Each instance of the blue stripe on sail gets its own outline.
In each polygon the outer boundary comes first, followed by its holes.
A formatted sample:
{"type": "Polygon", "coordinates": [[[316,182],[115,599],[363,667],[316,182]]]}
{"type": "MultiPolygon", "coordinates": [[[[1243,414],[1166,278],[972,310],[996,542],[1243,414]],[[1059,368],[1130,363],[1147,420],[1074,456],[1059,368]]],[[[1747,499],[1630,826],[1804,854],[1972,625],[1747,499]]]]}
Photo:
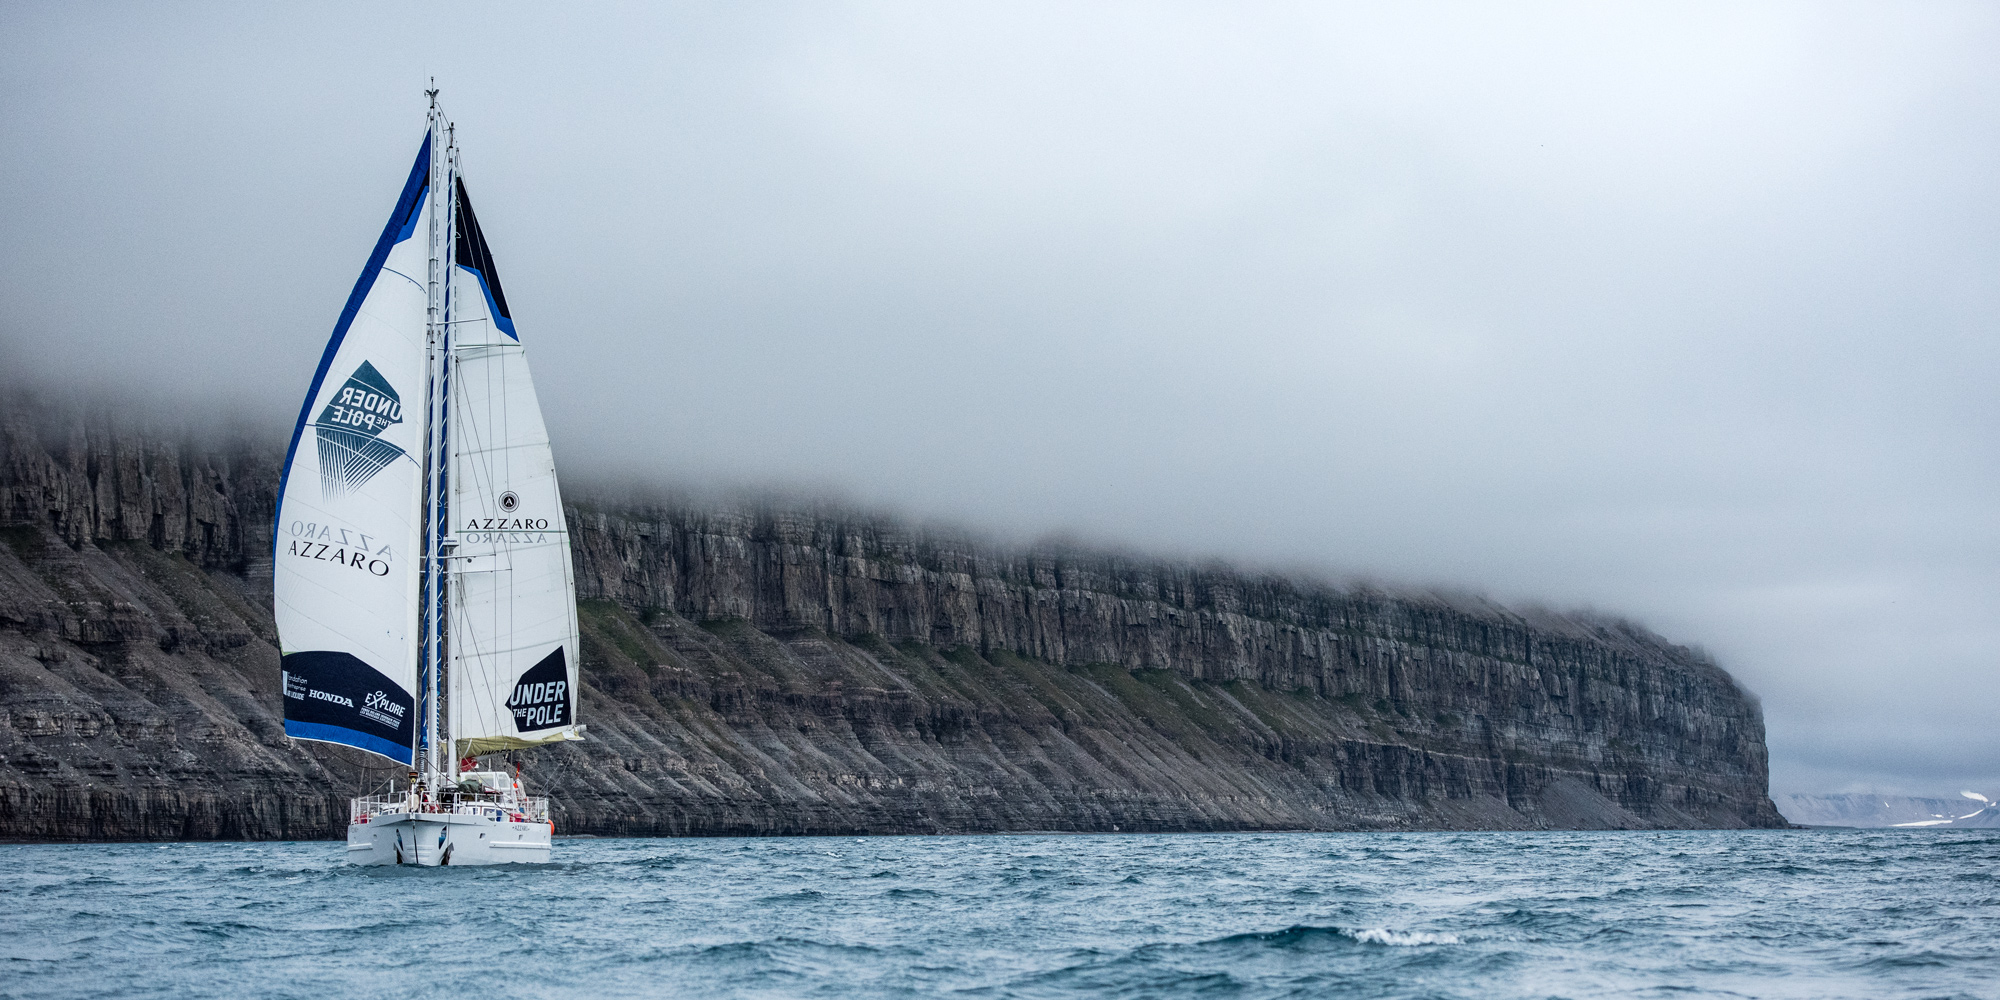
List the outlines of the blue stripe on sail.
{"type": "Polygon", "coordinates": [[[286,720],[284,726],[287,735],[294,738],[346,745],[381,755],[402,764],[409,765],[414,760],[411,748],[365,733],[339,726],[286,720]]]}
{"type": "MultiPolygon", "coordinates": [[[[424,148],[420,153],[417,164],[413,168],[413,177],[419,168],[425,175],[417,182],[420,186],[416,196],[416,203],[405,210],[403,206],[410,190],[406,181],[405,198],[398,201],[398,211],[404,214],[404,220],[389,243],[391,247],[411,238],[421,217],[421,205],[428,193],[428,150],[429,138],[427,134],[424,148]]],[[[386,260],[387,251],[378,239],[377,249],[386,260]]],[[[358,306],[358,300],[350,298],[350,307],[358,306]]],[[[394,216],[388,225],[396,226],[394,216]]],[[[383,238],[389,238],[386,230],[383,238]]]]}
{"type": "Polygon", "coordinates": [[[483,273],[475,269],[461,264],[460,268],[475,277],[478,281],[487,303],[490,319],[502,332],[519,342],[512,318],[502,315],[493,296],[483,273]]]}
{"type": "MultiPolygon", "coordinates": [[[[282,472],[277,502],[276,525],[283,525],[282,507],[298,444],[310,418],[312,406],[349,328],[361,305],[365,301],[391,250],[413,233],[428,186],[431,152],[430,135],[428,131],[393,213],[378,240],[338,320],[315,373],[291,438],[282,472]]],[[[275,560],[281,532],[274,530],[273,553],[275,560]]]]}

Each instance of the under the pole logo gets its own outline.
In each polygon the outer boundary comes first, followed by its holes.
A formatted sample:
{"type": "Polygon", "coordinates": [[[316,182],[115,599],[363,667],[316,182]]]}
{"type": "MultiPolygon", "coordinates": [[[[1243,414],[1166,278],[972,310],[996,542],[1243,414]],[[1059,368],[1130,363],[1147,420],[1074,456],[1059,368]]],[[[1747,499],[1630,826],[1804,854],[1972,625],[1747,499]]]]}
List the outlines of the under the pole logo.
{"type": "Polygon", "coordinates": [[[520,677],[507,704],[514,717],[517,732],[528,732],[571,724],[573,693],[570,683],[563,648],[558,647],[520,677]]]}
{"type": "Polygon", "coordinates": [[[405,453],[400,447],[380,439],[382,432],[403,420],[401,398],[370,362],[364,360],[341,388],[333,394],[315,422],[323,490],[326,497],[339,497],[363,485],[384,467],[405,453]]]}

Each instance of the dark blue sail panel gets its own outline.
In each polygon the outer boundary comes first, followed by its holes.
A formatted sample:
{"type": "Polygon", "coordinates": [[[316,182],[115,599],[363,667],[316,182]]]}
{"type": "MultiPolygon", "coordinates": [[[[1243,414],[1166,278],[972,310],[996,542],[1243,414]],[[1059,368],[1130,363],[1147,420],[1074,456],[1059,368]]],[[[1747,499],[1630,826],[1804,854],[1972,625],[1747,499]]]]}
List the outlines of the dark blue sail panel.
{"type": "Polygon", "coordinates": [[[573,697],[563,647],[557,647],[520,677],[506,706],[513,714],[516,732],[527,733],[571,724],[573,720],[573,697]]]}
{"type": "MultiPolygon", "coordinates": [[[[299,442],[309,422],[313,402],[318,396],[330,368],[356,315],[369,294],[392,248],[413,235],[428,191],[431,160],[431,140],[428,130],[397,203],[340,314],[303,402],[282,470],[278,499],[277,523],[283,525],[283,501],[299,442]]],[[[274,536],[274,554],[278,543],[274,536]]]]}
{"type": "Polygon", "coordinates": [[[331,651],[313,651],[285,654],[281,660],[285,727],[288,737],[343,744],[376,753],[406,765],[412,762],[416,715],[412,698],[390,679],[351,654],[331,651]]]}
{"type": "Polygon", "coordinates": [[[471,205],[462,178],[455,184],[457,229],[454,251],[455,263],[478,278],[495,326],[511,338],[518,339],[490,250],[471,205]]]}

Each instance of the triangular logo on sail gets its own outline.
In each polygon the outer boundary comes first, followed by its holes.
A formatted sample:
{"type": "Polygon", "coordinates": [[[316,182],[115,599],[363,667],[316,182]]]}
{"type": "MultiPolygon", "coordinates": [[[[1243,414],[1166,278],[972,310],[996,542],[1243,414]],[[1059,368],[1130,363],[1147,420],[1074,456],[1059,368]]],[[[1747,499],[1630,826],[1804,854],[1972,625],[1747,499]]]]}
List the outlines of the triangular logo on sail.
{"type": "Polygon", "coordinates": [[[506,706],[512,711],[517,732],[527,733],[570,724],[572,719],[571,705],[573,697],[563,647],[558,647],[520,677],[506,706]]]}
{"type": "Polygon", "coordinates": [[[324,495],[338,497],[365,484],[372,476],[405,453],[400,447],[379,438],[382,432],[404,419],[400,396],[372,364],[364,360],[341,388],[331,396],[315,423],[324,495]]]}

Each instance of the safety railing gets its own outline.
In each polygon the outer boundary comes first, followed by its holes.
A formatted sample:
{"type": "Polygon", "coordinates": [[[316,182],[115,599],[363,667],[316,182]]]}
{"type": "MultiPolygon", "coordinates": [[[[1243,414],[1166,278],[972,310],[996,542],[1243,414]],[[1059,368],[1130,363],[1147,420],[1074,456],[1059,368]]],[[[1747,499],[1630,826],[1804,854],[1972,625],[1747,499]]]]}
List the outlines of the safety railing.
{"type": "Polygon", "coordinates": [[[505,792],[460,792],[449,789],[436,798],[421,794],[414,797],[406,793],[366,796],[350,800],[350,823],[367,823],[384,814],[448,814],[482,816],[500,822],[547,822],[549,818],[548,798],[541,796],[523,796],[505,792]]]}

